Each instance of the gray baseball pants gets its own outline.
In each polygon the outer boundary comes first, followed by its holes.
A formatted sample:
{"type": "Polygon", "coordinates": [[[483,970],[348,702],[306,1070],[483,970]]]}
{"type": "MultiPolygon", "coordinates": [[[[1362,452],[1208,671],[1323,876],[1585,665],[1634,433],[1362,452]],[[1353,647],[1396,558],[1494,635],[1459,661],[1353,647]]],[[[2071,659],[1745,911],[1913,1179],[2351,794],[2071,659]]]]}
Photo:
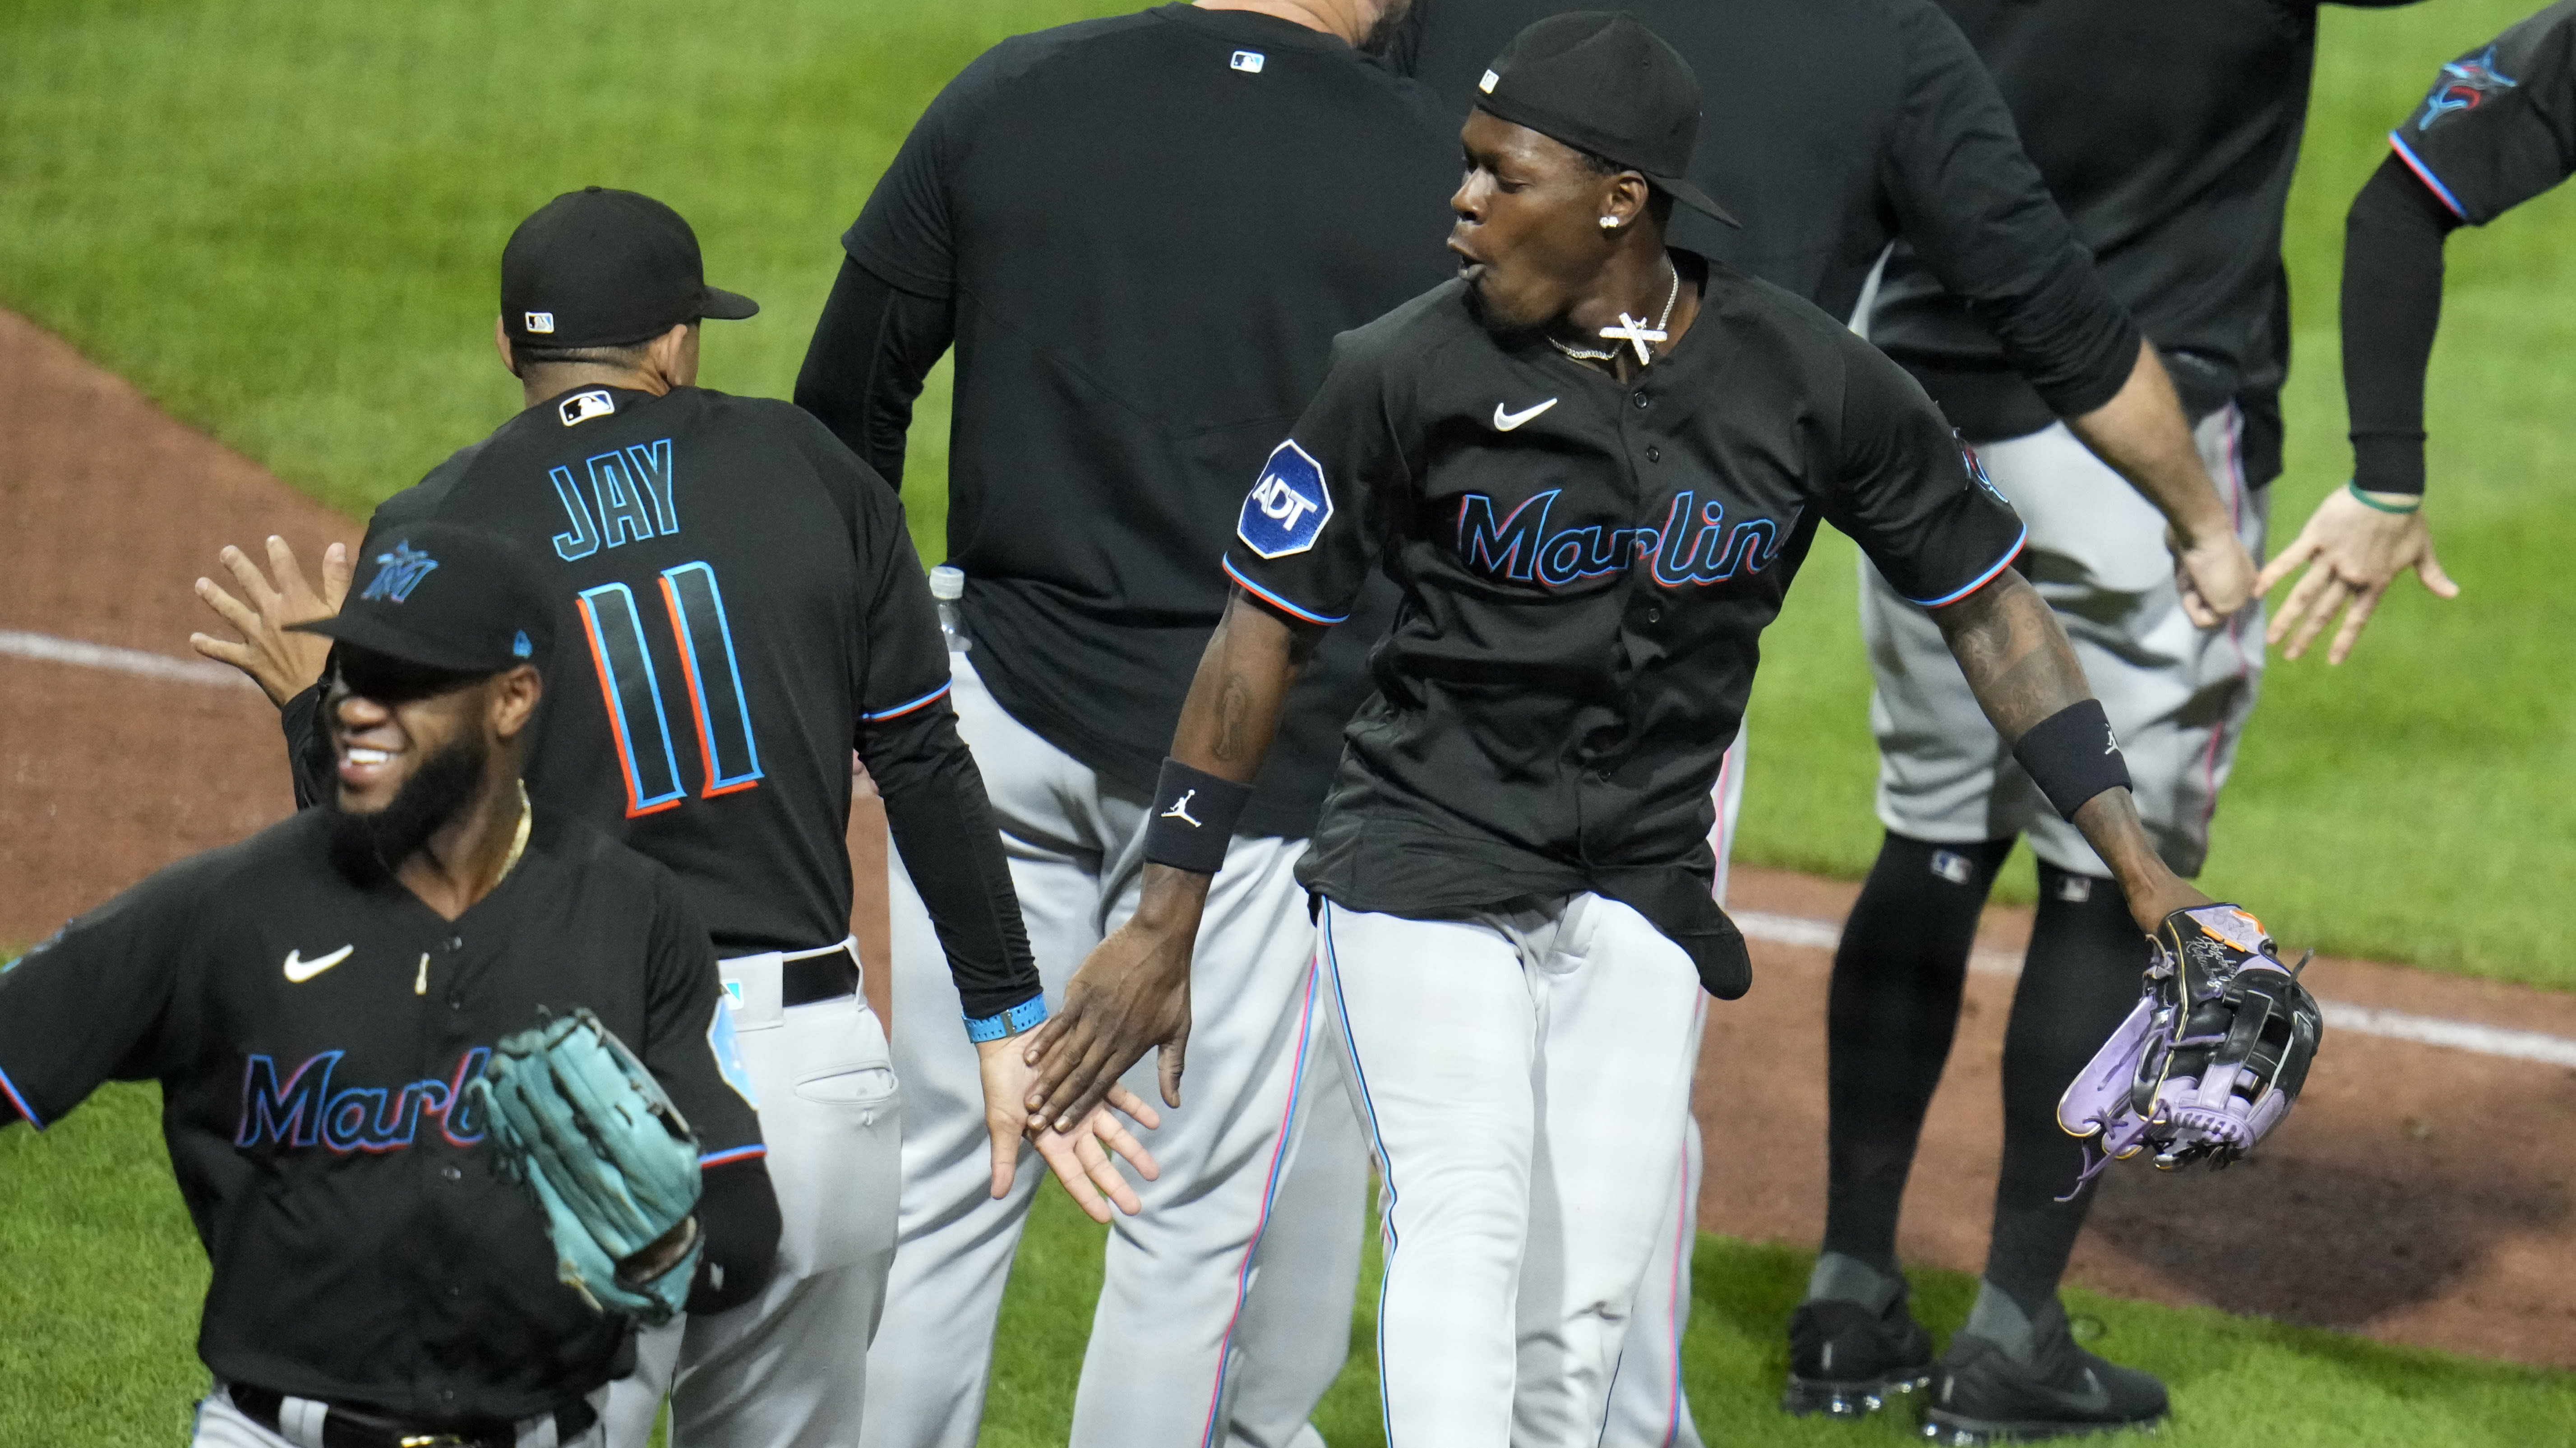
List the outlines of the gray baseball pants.
{"type": "Polygon", "coordinates": [[[644,1448],[665,1395],[672,1407],[672,1448],[856,1448],[868,1389],[864,1356],[878,1323],[894,1249],[900,1140],[899,1094],[884,1029],[862,995],[783,1008],[778,954],[720,961],[742,1061],[753,1078],[770,1176],[782,1221],[776,1276],[757,1299],[719,1315],[683,1317],[638,1335],[637,1372],[611,1385],[606,1418],[608,1448],[644,1448]]]}
{"type": "MultiPolygon", "coordinates": [[[[1989,477],[2022,514],[2030,533],[2018,567],[2052,606],[2107,714],[2129,765],[2137,808],[2162,857],[2181,875],[2197,875],[2206,859],[2211,818],[2257,698],[2264,661],[2264,606],[2258,598],[2216,630],[2203,631],[2182,611],[2160,514],[2060,424],[2024,437],[1974,444],[1989,477]]],[[[2039,858],[2072,873],[2107,879],[2110,873],[2073,825],[2055,813],[1991,727],[1927,612],[1901,599],[1864,560],[1860,567],[1862,628],[1876,683],[1870,718],[1882,754],[1877,811],[1889,831],[1933,843],[1981,842],[2026,835],[2039,858]]],[[[2194,430],[2203,461],[2250,552],[2263,555],[2269,490],[2247,488],[2238,451],[2242,418],[2232,405],[2203,418],[2194,430]]]]}
{"type": "MultiPolygon", "coordinates": [[[[1308,900],[1291,873],[1304,841],[1237,837],[1213,885],[1197,947],[1183,1107],[1161,1107],[1150,1053],[1126,1083],[1163,1112],[1161,1129],[1140,1135],[1163,1168],[1159,1181],[1140,1184],[1144,1214],[1116,1219],[1069,1438],[1075,1448],[1314,1448],[1307,1415],[1345,1362],[1365,1203],[1367,1156],[1340,1080],[1340,1049],[1317,995],[1308,900]]],[[[963,1033],[958,1000],[924,909],[897,859],[890,878],[896,1068],[904,1084],[901,1224],[883,1325],[868,1355],[867,1448],[972,1448],[981,1421],[998,1308],[1028,1208],[1047,1172],[1026,1150],[1010,1197],[993,1200],[976,1054],[963,1033]]],[[[988,788],[1050,1004],[1091,949],[1136,907],[1147,796],[1081,765],[1008,716],[963,660],[956,671],[955,709],[988,788]]]]}

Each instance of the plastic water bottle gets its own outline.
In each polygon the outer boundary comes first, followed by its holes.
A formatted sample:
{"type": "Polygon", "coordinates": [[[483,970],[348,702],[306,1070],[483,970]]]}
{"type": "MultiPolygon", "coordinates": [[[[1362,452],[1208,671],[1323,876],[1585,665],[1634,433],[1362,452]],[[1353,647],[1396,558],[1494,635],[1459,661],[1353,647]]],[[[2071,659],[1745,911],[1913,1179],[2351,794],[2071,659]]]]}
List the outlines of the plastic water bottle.
{"type": "Polygon", "coordinates": [[[962,598],[966,577],[961,569],[946,564],[931,569],[929,573],[930,588],[937,605],[939,625],[948,650],[953,653],[961,653],[971,648],[971,642],[964,631],[957,601],[962,598]]]}

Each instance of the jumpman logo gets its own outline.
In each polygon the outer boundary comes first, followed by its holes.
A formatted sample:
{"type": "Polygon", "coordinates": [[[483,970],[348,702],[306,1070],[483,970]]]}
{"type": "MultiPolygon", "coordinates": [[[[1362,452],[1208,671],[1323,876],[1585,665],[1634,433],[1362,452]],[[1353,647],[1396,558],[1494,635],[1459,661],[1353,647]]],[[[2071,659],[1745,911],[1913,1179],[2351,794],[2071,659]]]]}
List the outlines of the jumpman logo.
{"type": "Polygon", "coordinates": [[[1180,819],[1194,827],[1203,827],[1201,822],[1188,813],[1187,807],[1195,795],[1196,790],[1192,789],[1185,792],[1171,808],[1163,812],[1160,817],[1180,819]]]}

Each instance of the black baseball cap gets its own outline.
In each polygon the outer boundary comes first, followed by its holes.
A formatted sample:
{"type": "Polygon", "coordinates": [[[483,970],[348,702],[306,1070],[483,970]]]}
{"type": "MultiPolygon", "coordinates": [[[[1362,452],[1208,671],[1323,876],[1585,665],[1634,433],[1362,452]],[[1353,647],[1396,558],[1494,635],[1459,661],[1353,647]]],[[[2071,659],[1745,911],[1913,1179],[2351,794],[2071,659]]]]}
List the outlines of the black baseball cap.
{"type": "Polygon", "coordinates": [[[506,245],[502,257],[501,305],[504,330],[513,344],[568,348],[629,345],[656,337],[674,325],[705,319],[746,319],[758,314],[758,305],[749,298],[705,285],[699,242],[687,222],[668,205],[635,192],[593,186],[556,197],[520,224],[506,245]]]}
{"type": "Polygon", "coordinates": [[[1677,200],[1730,226],[1741,225],[1687,177],[1700,117],[1700,92],[1694,73],[1679,52],[1630,15],[1603,11],[1574,11],[1539,20],[1521,31],[1492,63],[1480,81],[1477,108],[1638,172],[1677,200]]]}
{"type": "Polygon", "coordinates": [[[336,616],[292,627],[434,671],[486,676],[526,663],[545,669],[553,642],[553,614],[545,584],[533,561],[513,542],[493,533],[452,523],[426,522],[391,531],[364,582],[351,593],[336,616]]]}

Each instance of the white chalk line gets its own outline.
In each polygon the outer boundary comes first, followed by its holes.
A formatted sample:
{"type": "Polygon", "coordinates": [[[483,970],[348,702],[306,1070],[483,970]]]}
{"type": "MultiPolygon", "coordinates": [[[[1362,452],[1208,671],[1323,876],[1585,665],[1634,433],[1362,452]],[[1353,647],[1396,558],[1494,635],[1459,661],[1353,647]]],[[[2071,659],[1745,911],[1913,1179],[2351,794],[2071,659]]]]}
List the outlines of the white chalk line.
{"type": "MultiPolygon", "coordinates": [[[[2340,1030],[2576,1069],[2576,1040],[2323,1000],[2328,1024],[2340,1030]]],[[[256,688],[239,670],[208,660],[189,660],[24,631],[0,629],[0,655],[88,667],[137,676],[216,687],[256,688]]],[[[1748,937],[1790,946],[1832,951],[1840,941],[1841,927],[1837,922],[1751,910],[1729,912],[1748,937]]],[[[1970,969],[1981,974],[2017,976],[2021,966],[2019,956],[1981,947],[1972,953],[1970,969]]]]}
{"type": "Polygon", "coordinates": [[[227,665],[204,659],[184,659],[24,631],[0,629],[0,655],[97,669],[155,679],[213,687],[257,688],[246,675],[227,665]]]}
{"type": "MultiPolygon", "coordinates": [[[[2535,1032],[2513,1030],[2323,999],[2319,1000],[2329,1027],[2340,1031],[2457,1049],[2479,1054],[2576,1069],[2576,1040],[2535,1032]]],[[[1842,931],[1839,923],[1818,919],[1748,910],[1728,912],[1747,937],[1784,945],[1830,951],[1836,948],[1842,931]]],[[[2018,976],[2022,964],[2017,954],[1981,947],[1971,955],[1970,970],[1980,974],[2018,976]]]]}

